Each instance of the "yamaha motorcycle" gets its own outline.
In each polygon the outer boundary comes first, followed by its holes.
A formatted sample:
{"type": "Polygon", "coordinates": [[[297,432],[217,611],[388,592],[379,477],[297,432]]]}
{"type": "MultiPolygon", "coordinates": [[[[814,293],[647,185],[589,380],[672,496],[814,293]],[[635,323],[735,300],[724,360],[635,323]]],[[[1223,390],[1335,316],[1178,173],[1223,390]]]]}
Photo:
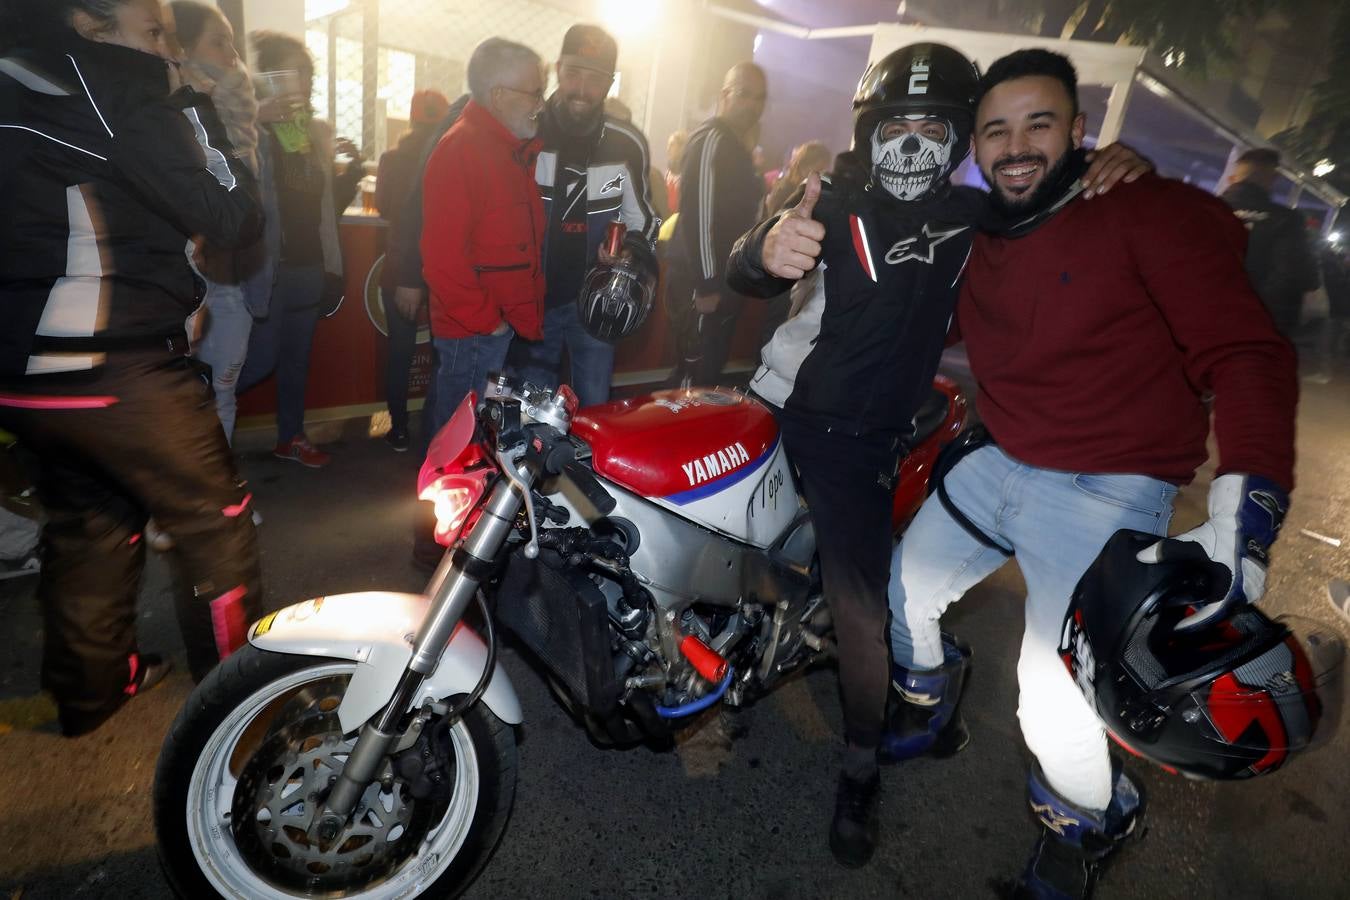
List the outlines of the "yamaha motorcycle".
{"type": "MultiPolygon", "coordinates": [[[[165,740],[155,775],[154,808],[160,859],[179,896],[240,898],[456,896],[474,880],[502,835],[514,797],[519,700],[497,657],[497,631],[504,627],[539,658],[565,708],[602,744],[660,742],[714,704],[745,705],[830,650],[832,626],[820,586],[811,521],[770,411],[746,394],[726,389],[666,390],[578,411],[571,389],[541,390],[501,375],[490,380],[481,407],[471,394],[433,440],[419,476],[418,495],[436,507],[438,541],[448,548],[423,594],[364,592],[314,598],[272,613],[252,625],[247,643],[196,687],[165,740]]],[[[966,401],[953,382],[940,377],[916,421],[914,438],[896,479],[894,523],[901,528],[921,504],[935,457],[966,423],[966,401]]]]}

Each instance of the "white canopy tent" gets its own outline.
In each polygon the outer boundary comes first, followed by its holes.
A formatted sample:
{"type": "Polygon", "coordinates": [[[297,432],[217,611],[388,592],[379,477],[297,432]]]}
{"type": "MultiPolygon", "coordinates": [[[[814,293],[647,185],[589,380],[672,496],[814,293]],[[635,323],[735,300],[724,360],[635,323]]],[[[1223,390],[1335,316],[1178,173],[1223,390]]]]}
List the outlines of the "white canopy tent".
{"type": "MultiPolygon", "coordinates": [[[[1030,35],[970,31],[906,25],[879,24],[875,26],[868,63],[878,60],[899,47],[926,40],[955,46],[983,68],[1001,56],[1018,49],[1040,47],[1060,52],[1072,59],[1082,84],[1100,84],[1111,88],[1104,120],[1097,141],[1103,145],[1118,140],[1135,87],[1140,87],[1177,106],[1234,143],[1230,161],[1246,148],[1268,145],[1268,141],[1220,110],[1205,106],[1188,97],[1182,80],[1144,48],[1093,42],[1044,38],[1030,35]]],[[[1324,224],[1324,231],[1331,232],[1340,210],[1350,198],[1310,172],[1292,164],[1283,166],[1280,172],[1294,184],[1287,201],[1293,207],[1304,190],[1317,197],[1332,209],[1324,224]]]]}
{"type": "Polygon", "coordinates": [[[1105,145],[1118,139],[1135,80],[1134,75],[1143,63],[1146,53],[1145,48],[1092,42],[1052,39],[1030,35],[972,31],[897,24],[877,24],[874,29],[869,58],[869,65],[898,48],[923,41],[946,44],[959,50],[983,69],[998,58],[1019,49],[1044,48],[1066,55],[1073,61],[1081,83],[1111,87],[1105,119],[1099,132],[1098,142],[1105,145]]]}
{"type": "MultiPolygon", "coordinates": [[[[1104,117],[1096,139],[1103,145],[1119,139],[1136,90],[1141,88],[1212,130],[1215,135],[1231,144],[1230,162],[1245,148],[1266,146],[1270,143],[1226,111],[1201,102],[1189,94],[1184,78],[1143,47],[1041,37],[1036,35],[977,31],[884,23],[869,26],[811,29],[710,4],[709,10],[719,17],[805,40],[871,37],[868,64],[901,47],[924,40],[955,46],[983,68],[1001,56],[1018,49],[1041,47],[1061,53],[1073,60],[1082,85],[1098,85],[1110,88],[1104,117]]],[[[1285,200],[1294,207],[1304,191],[1331,208],[1322,225],[1330,233],[1340,210],[1350,198],[1297,164],[1286,164],[1280,171],[1293,185],[1285,200]]]]}

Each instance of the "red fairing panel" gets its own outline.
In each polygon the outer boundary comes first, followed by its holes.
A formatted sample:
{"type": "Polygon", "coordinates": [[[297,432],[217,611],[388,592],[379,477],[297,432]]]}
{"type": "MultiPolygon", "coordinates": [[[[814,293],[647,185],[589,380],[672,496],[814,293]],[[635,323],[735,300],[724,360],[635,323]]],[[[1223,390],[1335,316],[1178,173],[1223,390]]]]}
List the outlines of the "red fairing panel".
{"type": "Polygon", "coordinates": [[[679,502],[716,491],[742,477],[776,444],[779,430],[770,411],[745,395],[722,389],[665,390],[630,399],[587,408],[573,421],[572,432],[591,446],[593,469],[600,475],[642,496],[666,498],[679,502]]]}
{"type": "Polygon", "coordinates": [[[948,397],[948,413],[941,426],[925,441],[912,449],[902,463],[893,499],[892,525],[894,534],[898,536],[917,513],[927,495],[928,482],[935,461],[941,449],[954,440],[964,427],[967,419],[967,403],[957,384],[946,376],[937,375],[933,386],[948,397]]]}

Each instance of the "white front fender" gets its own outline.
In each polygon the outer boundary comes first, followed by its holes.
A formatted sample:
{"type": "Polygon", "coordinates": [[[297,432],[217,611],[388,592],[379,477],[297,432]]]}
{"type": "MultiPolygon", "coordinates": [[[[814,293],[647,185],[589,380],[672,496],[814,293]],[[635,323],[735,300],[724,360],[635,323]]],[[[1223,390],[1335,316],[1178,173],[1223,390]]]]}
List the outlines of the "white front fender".
{"type": "MultiPolygon", "coordinates": [[[[249,641],[258,648],[273,652],[354,660],[359,663],[337,712],[344,733],[358,729],[387,703],[412,655],[412,638],[426,614],[429,602],[424,595],[389,592],[359,592],[321,597],[297,603],[262,618],[250,628],[249,641]]],[[[469,693],[476,685],[486,664],[487,647],[478,634],[461,622],[456,628],[433,674],[427,678],[410,710],[429,700],[469,693]]],[[[506,672],[498,663],[482,699],[498,718],[511,725],[519,724],[523,718],[519,700],[506,672]]]]}

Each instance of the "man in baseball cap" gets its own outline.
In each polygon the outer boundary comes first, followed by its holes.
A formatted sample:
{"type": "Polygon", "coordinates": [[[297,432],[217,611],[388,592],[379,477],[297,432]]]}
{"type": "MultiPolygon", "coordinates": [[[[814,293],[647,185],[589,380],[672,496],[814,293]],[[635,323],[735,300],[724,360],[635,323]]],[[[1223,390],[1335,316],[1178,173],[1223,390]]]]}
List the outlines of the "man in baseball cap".
{"type": "Polygon", "coordinates": [[[614,346],[587,333],[577,314],[577,300],[586,272],[597,263],[607,226],[617,218],[626,226],[625,252],[644,260],[650,258],[660,224],[651,204],[649,177],[650,159],[646,139],[636,126],[605,114],[604,103],[614,83],[618,50],[615,38],[597,25],[577,24],[567,30],[556,66],[557,86],[541,113],[539,135],[544,143],[535,174],[546,211],[547,233],[543,263],[546,281],[546,308],[542,340],[525,343],[514,350],[527,381],[552,387],[565,379],[574,388],[583,407],[608,401],[614,362],[614,346]],[[570,376],[561,380],[560,365],[565,345],[570,359],[570,376]]]}

